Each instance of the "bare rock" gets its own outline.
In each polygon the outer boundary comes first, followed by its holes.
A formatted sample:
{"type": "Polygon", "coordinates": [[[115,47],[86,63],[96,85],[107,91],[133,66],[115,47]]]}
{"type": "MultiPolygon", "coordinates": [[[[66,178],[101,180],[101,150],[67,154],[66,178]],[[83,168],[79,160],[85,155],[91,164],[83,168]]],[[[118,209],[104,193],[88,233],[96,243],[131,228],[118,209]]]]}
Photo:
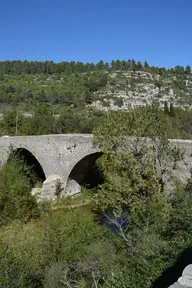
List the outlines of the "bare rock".
{"type": "Polygon", "coordinates": [[[69,196],[67,195],[72,195],[77,194],[81,192],[81,187],[75,180],[71,179],[70,179],[67,184],[65,192],[66,195],[69,196]]]}
{"type": "Polygon", "coordinates": [[[43,183],[42,191],[41,194],[41,198],[45,198],[49,200],[52,200],[56,198],[56,195],[55,195],[57,183],[60,182],[62,183],[62,181],[61,177],[55,174],[53,175],[48,176],[46,180],[43,183]]]}

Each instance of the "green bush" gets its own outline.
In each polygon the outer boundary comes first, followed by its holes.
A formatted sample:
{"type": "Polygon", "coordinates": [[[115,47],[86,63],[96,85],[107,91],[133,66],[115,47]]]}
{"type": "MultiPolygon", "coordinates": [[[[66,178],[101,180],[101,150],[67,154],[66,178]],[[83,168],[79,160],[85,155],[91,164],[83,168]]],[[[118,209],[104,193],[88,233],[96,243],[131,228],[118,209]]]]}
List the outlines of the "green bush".
{"type": "Polygon", "coordinates": [[[43,282],[46,287],[68,287],[61,283],[60,286],[50,286],[53,282],[57,283],[61,277],[64,277],[66,269],[70,270],[69,277],[69,281],[78,280],[79,284],[88,283],[88,287],[92,287],[94,281],[92,277],[94,272],[97,279],[103,276],[99,272],[99,259],[115,253],[116,249],[113,245],[112,238],[114,237],[110,232],[94,223],[93,215],[88,211],[80,209],[73,211],[62,211],[50,212],[43,216],[37,221],[25,225],[20,222],[16,222],[1,229],[0,234],[0,254],[1,258],[0,263],[0,283],[6,283],[7,287],[43,287],[43,282]],[[52,273],[56,268],[57,272],[52,273]]]}
{"type": "Polygon", "coordinates": [[[27,221],[32,218],[39,216],[39,211],[35,197],[31,195],[32,184],[33,182],[32,180],[33,176],[30,169],[23,160],[21,160],[14,155],[0,170],[0,225],[4,224],[15,219],[21,219],[27,221]]]}
{"type": "Polygon", "coordinates": [[[122,107],[124,103],[122,97],[116,97],[114,100],[114,105],[119,106],[117,107],[122,107]]]}

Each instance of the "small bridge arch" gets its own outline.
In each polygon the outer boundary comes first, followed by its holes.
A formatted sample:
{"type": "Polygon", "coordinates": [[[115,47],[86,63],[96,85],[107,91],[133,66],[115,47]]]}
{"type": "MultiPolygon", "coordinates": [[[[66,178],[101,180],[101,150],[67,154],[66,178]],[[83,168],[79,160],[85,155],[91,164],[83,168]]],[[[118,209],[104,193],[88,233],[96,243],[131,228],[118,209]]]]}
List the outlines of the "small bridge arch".
{"type": "Polygon", "coordinates": [[[85,186],[89,188],[95,188],[99,185],[103,183],[103,177],[102,173],[96,164],[96,161],[104,154],[101,152],[95,152],[85,156],[75,163],[70,172],[67,179],[66,190],[64,191],[68,194],[74,194],[80,192],[81,188],[81,186],[85,186]]]}
{"type": "Polygon", "coordinates": [[[15,155],[20,159],[24,161],[31,169],[31,170],[35,175],[41,182],[44,182],[46,178],[43,167],[40,162],[37,158],[31,151],[27,149],[22,147],[18,147],[14,149],[13,146],[10,150],[10,154],[8,156],[7,162],[8,161],[11,159],[11,155],[15,155]]]}

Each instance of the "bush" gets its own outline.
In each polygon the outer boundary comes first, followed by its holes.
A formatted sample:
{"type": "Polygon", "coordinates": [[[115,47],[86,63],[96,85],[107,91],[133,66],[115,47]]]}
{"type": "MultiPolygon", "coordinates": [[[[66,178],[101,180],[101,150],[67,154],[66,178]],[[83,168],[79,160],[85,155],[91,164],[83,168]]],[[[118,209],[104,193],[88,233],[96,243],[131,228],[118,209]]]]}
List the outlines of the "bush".
{"type": "Polygon", "coordinates": [[[6,283],[7,287],[43,287],[43,282],[46,287],[67,287],[60,282],[60,286],[51,286],[55,281],[55,285],[60,281],[60,277],[64,277],[68,270],[67,279],[70,281],[78,280],[79,285],[87,282],[88,287],[92,287],[93,281],[93,272],[98,281],[99,265],[99,259],[116,253],[112,241],[113,237],[110,232],[94,223],[93,216],[89,211],[79,209],[74,211],[64,211],[50,212],[43,216],[37,221],[32,223],[24,224],[20,222],[16,222],[1,229],[0,234],[0,254],[1,258],[0,263],[0,283],[6,283]],[[9,271],[8,276],[5,272],[9,271]],[[57,273],[53,272],[57,270],[57,273]]]}
{"type": "Polygon", "coordinates": [[[1,225],[13,220],[16,219],[27,221],[30,219],[35,218],[39,216],[39,211],[35,197],[31,195],[31,190],[32,186],[31,177],[33,177],[29,168],[25,163],[25,162],[14,156],[1,168],[0,173],[0,223],[1,225]]]}
{"type": "Polygon", "coordinates": [[[119,106],[117,107],[122,107],[124,103],[122,97],[116,97],[114,100],[114,105],[119,106]]]}

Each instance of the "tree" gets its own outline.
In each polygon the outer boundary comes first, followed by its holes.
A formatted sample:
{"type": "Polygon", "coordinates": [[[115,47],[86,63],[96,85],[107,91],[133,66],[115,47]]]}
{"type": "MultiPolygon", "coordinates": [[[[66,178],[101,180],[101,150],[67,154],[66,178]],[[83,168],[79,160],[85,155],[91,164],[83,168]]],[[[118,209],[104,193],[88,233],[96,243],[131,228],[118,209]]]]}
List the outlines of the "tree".
{"type": "Polygon", "coordinates": [[[101,70],[105,68],[104,62],[101,60],[96,64],[96,69],[101,70]]]}
{"type": "Polygon", "coordinates": [[[117,70],[121,70],[122,68],[121,62],[118,58],[115,63],[115,69],[117,70]]]}
{"type": "Polygon", "coordinates": [[[134,59],[132,59],[131,62],[131,67],[134,72],[136,68],[136,63],[134,59]]]}
{"type": "Polygon", "coordinates": [[[130,69],[131,67],[131,61],[132,60],[128,59],[127,64],[127,68],[130,69]]]}
{"type": "Polygon", "coordinates": [[[113,59],[111,62],[111,66],[112,70],[115,70],[115,61],[113,59]]]}
{"type": "MultiPolygon", "coordinates": [[[[135,267],[135,270],[130,273],[135,275],[137,269],[146,269],[146,265],[148,266],[147,270],[152,271],[153,276],[147,280],[147,272],[144,273],[145,280],[130,279],[126,281],[126,287],[151,287],[153,279],[160,275],[163,266],[170,265],[171,261],[166,263],[161,257],[167,255],[167,247],[164,241],[164,232],[168,227],[170,211],[169,197],[166,194],[163,188],[161,176],[164,170],[163,161],[164,157],[170,157],[167,139],[169,134],[170,125],[168,117],[165,117],[164,112],[154,107],[148,107],[137,109],[122,113],[118,112],[108,112],[101,126],[94,131],[95,137],[95,141],[101,148],[104,153],[97,161],[98,166],[102,170],[104,177],[104,181],[95,197],[95,203],[100,212],[105,214],[109,221],[116,227],[116,231],[121,238],[124,244],[126,256],[131,263],[130,267],[135,267]],[[157,174],[156,167],[157,159],[160,164],[161,171],[160,176],[157,174]],[[126,142],[126,137],[132,136],[132,140],[131,145],[126,142]],[[140,137],[150,137],[150,142],[149,140],[140,137]]],[[[110,283],[109,287],[115,286],[114,283],[110,283]]],[[[116,287],[124,287],[121,282],[120,284],[116,287]]]]}
{"type": "Polygon", "coordinates": [[[147,61],[145,61],[144,64],[144,68],[147,69],[149,68],[149,65],[147,61]]]}
{"type": "Polygon", "coordinates": [[[110,69],[109,68],[109,63],[107,62],[106,61],[104,65],[106,70],[110,69]]]}
{"type": "Polygon", "coordinates": [[[184,67],[182,66],[177,65],[175,68],[175,72],[178,74],[183,74],[185,71],[184,67]]]}
{"type": "Polygon", "coordinates": [[[13,153],[11,153],[9,160],[2,168],[0,172],[0,205],[1,209],[0,214],[0,225],[4,224],[15,219],[26,220],[40,216],[39,211],[35,197],[31,195],[32,183],[35,177],[32,173],[31,168],[27,166],[27,164],[16,155],[13,153]]]}
{"type": "Polygon", "coordinates": [[[128,68],[127,63],[127,62],[123,60],[121,63],[122,69],[123,71],[127,70],[127,66],[128,68]]]}
{"type": "Polygon", "coordinates": [[[140,70],[143,68],[142,64],[139,60],[136,65],[137,69],[140,70]]]}
{"type": "Polygon", "coordinates": [[[191,72],[191,68],[188,64],[185,69],[185,73],[188,74],[192,73],[191,72]]]}
{"type": "Polygon", "coordinates": [[[107,113],[102,126],[97,128],[95,132],[95,140],[101,147],[103,152],[105,152],[98,162],[104,174],[105,181],[98,195],[98,205],[104,210],[111,208],[115,208],[120,211],[122,207],[125,207],[136,210],[136,206],[141,208],[143,202],[139,200],[146,198],[146,202],[150,198],[157,193],[159,198],[163,197],[160,192],[161,188],[159,184],[154,165],[154,162],[158,153],[158,157],[163,157],[163,150],[166,154],[166,146],[169,127],[171,128],[167,118],[163,117],[163,112],[155,108],[146,107],[148,108],[139,108],[126,113],[117,112],[107,113]],[[153,138],[158,137],[162,140],[157,149],[162,149],[154,153],[148,152],[147,143],[139,138],[137,137],[149,137],[153,138]],[[134,136],[135,138],[132,149],[127,148],[126,139],[129,136],[134,136]]]}

